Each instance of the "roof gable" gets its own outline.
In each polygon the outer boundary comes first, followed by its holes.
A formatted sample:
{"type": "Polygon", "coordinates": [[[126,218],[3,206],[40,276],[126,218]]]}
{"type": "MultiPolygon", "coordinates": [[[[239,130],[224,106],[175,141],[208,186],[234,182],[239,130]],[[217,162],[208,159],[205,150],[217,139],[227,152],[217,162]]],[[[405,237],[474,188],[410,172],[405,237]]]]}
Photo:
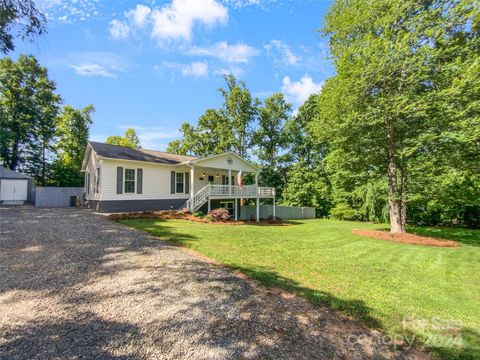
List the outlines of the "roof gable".
{"type": "Polygon", "coordinates": [[[9,179],[31,179],[31,177],[27,175],[22,174],[16,171],[11,170],[2,166],[0,166],[0,178],[9,179]]]}
{"type": "Polygon", "coordinates": [[[197,159],[189,161],[190,164],[207,167],[217,168],[224,169],[241,170],[247,172],[258,172],[258,168],[248,161],[233,152],[224,153],[200,159],[197,159]]]}

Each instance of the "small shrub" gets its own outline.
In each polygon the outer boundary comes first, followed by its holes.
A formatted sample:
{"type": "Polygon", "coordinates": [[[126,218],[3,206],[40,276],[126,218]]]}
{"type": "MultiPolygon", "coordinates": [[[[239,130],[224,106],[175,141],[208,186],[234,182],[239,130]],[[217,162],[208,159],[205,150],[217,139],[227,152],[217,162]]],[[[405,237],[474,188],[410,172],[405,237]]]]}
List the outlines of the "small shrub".
{"type": "Polygon", "coordinates": [[[201,211],[197,211],[193,213],[192,216],[198,218],[202,218],[204,215],[205,214],[201,211]]]}
{"type": "Polygon", "coordinates": [[[335,207],[331,209],[330,214],[331,217],[335,219],[342,220],[356,220],[356,213],[354,209],[349,205],[345,203],[340,203],[335,206],[335,207]]]}
{"type": "Polygon", "coordinates": [[[223,208],[218,208],[213,210],[212,210],[207,214],[210,215],[211,215],[214,221],[226,221],[230,220],[230,214],[228,210],[223,208]]]}
{"type": "Polygon", "coordinates": [[[267,217],[266,221],[270,223],[280,223],[284,221],[280,218],[280,217],[271,215],[272,216],[267,217]]]}
{"type": "Polygon", "coordinates": [[[205,218],[206,220],[210,222],[214,221],[214,219],[212,215],[207,215],[205,218]]]}

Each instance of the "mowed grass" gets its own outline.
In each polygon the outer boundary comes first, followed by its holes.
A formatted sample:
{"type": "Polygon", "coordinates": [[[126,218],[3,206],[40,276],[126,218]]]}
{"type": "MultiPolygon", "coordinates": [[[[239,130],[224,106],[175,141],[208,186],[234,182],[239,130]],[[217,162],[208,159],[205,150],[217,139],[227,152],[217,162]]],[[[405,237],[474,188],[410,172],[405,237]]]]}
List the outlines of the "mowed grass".
{"type": "Polygon", "coordinates": [[[267,286],[280,287],[304,296],[316,303],[326,303],[365,321],[369,326],[381,328],[390,334],[414,335],[417,340],[431,345],[433,357],[447,359],[469,359],[480,358],[480,230],[428,228],[411,228],[412,232],[460,241],[463,245],[458,248],[440,248],[403,244],[360,237],[351,233],[353,228],[374,229],[386,229],[384,225],[316,219],[295,222],[289,226],[261,226],[251,225],[233,226],[190,222],[182,220],[159,220],[139,219],[121,221],[126,224],[146,231],[161,238],[183,245],[242,272],[267,286]],[[404,331],[403,319],[424,321],[415,328],[404,331]],[[455,337],[457,326],[461,332],[461,337],[455,337]]]}

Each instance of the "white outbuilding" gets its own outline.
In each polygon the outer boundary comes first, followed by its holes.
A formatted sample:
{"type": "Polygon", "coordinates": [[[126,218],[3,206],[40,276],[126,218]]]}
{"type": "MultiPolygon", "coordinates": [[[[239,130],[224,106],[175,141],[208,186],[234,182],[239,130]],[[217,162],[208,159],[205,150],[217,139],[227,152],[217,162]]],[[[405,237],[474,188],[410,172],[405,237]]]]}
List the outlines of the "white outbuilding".
{"type": "Polygon", "coordinates": [[[28,176],[12,170],[0,166],[0,204],[5,205],[20,205],[30,200],[30,195],[33,184],[33,179],[28,176]]]}

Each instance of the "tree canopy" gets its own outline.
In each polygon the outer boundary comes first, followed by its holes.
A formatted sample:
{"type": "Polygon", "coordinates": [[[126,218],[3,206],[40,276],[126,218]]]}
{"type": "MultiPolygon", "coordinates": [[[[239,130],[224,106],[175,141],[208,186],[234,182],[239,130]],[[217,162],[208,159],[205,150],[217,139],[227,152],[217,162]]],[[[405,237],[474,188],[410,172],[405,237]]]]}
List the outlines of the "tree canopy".
{"type": "Polygon", "coordinates": [[[2,0],[0,3],[0,51],[5,54],[15,49],[14,42],[14,37],[19,37],[23,39],[33,39],[38,35],[40,35],[46,32],[46,17],[37,9],[33,0],[2,0]]]}
{"type": "MultiPolygon", "coordinates": [[[[435,176],[438,170],[435,164],[453,152],[461,164],[473,164],[469,156],[479,157],[479,86],[480,82],[479,41],[479,8],[471,1],[455,1],[447,0],[427,1],[409,0],[398,2],[383,0],[337,0],[328,13],[323,31],[329,37],[331,53],[335,63],[336,75],[327,81],[319,99],[320,109],[315,131],[321,140],[328,140],[331,150],[328,160],[338,186],[350,193],[366,184],[379,184],[385,181],[388,191],[388,207],[392,232],[404,232],[411,189],[409,184],[417,180],[416,176],[435,176]]],[[[455,161],[447,165],[456,168],[459,164],[455,161]]]]}
{"type": "Polygon", "coordinates": [[[128,128],[125,132],[123,137],[121,136],[110,136],[106,139],[106,143],[108,144],[117,145],[128,147],[136,149],[141,147],[140,145],[140,141],[134,129],[132,128],[128,128]]]}

